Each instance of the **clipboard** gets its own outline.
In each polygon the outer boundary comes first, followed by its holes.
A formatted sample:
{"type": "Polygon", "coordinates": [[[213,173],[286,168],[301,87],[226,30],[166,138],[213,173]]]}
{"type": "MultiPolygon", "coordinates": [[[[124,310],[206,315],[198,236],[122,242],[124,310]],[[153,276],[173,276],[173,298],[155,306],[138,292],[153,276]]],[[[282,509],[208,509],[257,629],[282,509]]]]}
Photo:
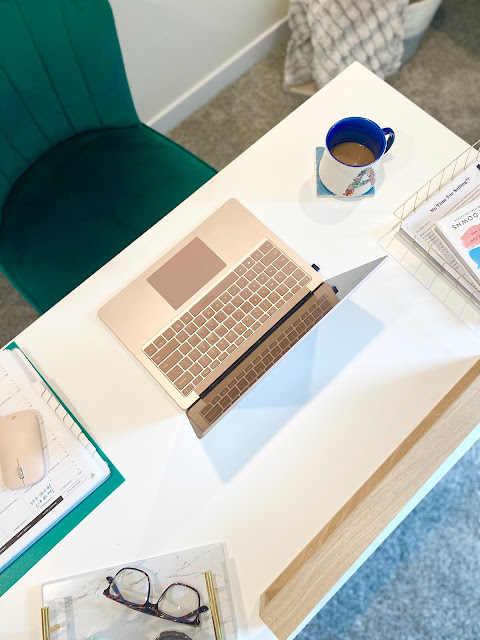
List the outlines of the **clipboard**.
{"type": "MultiPolygon", "coordinates": [[[[119,486],[124,482],[124,478],[103,451],[79,422],[29,359],[27,358],[43,382],[69,415],[73,418],[82,430],[86,438],[90,441],[109,468],[110,474],[108,478],[88,496],[83,500],[1,572],[0,573],[0,597],[9,589],[76,526],[100,504],[119,486]]],[[[8,350],[19,349],[26,358],[19,346],[15,342],[11,342],[4,348],[8,350]]]]}

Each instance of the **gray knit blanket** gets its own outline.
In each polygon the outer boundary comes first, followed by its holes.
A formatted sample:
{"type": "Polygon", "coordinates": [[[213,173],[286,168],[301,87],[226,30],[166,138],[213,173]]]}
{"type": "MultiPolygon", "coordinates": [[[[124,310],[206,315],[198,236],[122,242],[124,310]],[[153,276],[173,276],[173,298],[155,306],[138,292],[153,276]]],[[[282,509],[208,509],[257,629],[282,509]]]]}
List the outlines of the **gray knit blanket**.
{"type": "Polygon", "coordinates": [[[382,78],[394,73],[400,66],[403,53],[404,12],[409,0],[291,0],[289,12],[289,24],[291,31],[291,37],[288,44],[284,73],[284,88],[288,91],[296,93],[299,86],[311,84],[311,90],[299,87],[299,93],[312,93],[323,86],[354,61],[358,61],[382,78]]]}

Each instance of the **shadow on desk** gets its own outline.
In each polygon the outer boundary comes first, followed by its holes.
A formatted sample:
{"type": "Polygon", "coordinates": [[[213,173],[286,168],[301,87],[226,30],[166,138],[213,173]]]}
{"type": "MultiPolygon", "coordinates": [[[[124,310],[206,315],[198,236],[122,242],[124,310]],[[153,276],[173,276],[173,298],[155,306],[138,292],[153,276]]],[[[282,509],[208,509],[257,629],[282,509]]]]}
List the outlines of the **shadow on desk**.
{"type": "Polygon", "coordinates": [[[347,299],[333,315],[329,317],[297,346],[272,370],[258,384],[201,442],[222,480],[228,481],[252,458],[257,454],[266,443],[290,421],[299,410],[324,389],[353,358],[364,349],[383,327],[378,320],[347,299]]]}

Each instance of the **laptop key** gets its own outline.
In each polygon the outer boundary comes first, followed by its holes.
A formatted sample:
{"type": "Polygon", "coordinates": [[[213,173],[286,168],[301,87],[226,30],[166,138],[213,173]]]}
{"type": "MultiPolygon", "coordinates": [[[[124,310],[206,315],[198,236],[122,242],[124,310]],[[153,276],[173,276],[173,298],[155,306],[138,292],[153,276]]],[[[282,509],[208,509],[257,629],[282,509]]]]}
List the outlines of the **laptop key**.
{"type": "Polygon", "coordinates": [[[200,336],[194,335],[189,339],[188,343],[192,345],[192,347],[196,347],[199,343],[201,340],[200,336]]]}
{"type": "Polygon", "coordinates": [[[185,331],[190,335],[193,335],[197,329],[197,328],[194,323],[190,323],[185,327],[185,331]]]}
{"type": "Polygon", "coordinates": [[[179,366],[184,370],[185,370],[189,369],[192,366],[193,362],[190,358],[186,357],[185,357],[179,362],[179,366]]]}
{"type": "Polygon", "coordinates": [[[218,326],[218,324],[214,318],[212,318],[205,325],[208,330],[211,331],[215,330],[218,326]]]}
{"type": "Polygon", "coordinates": [[[277,269],[281,269],[288,261],[288,259],[285,255],[281,255],[275,260],[273,264],[277,269]]]}
{"type": "Polygon", "coordinates": [[[227,317],[225,313],[222,311],[220,311],[216,314],[215,314],[214,318],[218,323],[223,322],[226,318],[227,317]]]}
{"type": "Polygon", "coordinates": [[[158,365],[174,351],[179,346],[179,342],[175,339],[174,339],[169,342],[156,353],[152,358],[153,362],[158,365]]]}
{"type": "Polygon", "coordinates": [[[186,324],[190,323],[193,318],[193,316],[188,312],[181,316],[180,320],[186,325],[186,324]]]}
{"type": "Polygon", "coordinates": [[[209,356],[205,354],[200,358],[198,362],[202,367],[206,367],[210,364],[211,360],[209,356]]]}
{"type": "Polygon", "coordinates": [[[190,373],[186,372],[178,378],[175,382],[175,386],[177,386],[181,391],[193,378],[193,377],[190,373]]]}
{"type": "Polygon", "coordinates": [[[221,309],[223,305],[221,301],[219,300],[215,300],[211,305],[212,308],[217,312],[221,309]]]}
{"type": "Polygon", "coordinates": [[[180,351],[176,351],[173,353],[160,364],[160,370],[166,373],[183,358],[183,356],[180,351]]]}
{"type": "Polygon", "coordinates": [[[194,320],[194,322],[197,326],[198,327],[202,326],[206,321],[206,318],[202,315],[198,315],[194,320]]]}
{"type": "Polygon", "coordinates": [[[272,277],[273,276],[277,273],[277,271],[273,265],[271,265],[265,270],[265,274],[268,276],[272,277]]]}
{"type": "Polygon", "coordinates": [[[273,246],[269,241],[265,241],[259,248],[259,252],[260,251],[264,254],[268,253],[273,247],[273,246]]]}
{"type": "Polygon", "coordinates": [[[208,356],[213,359],[218,358],[216,357],[220,354],[220,350],[215,346],[213,346],[207,353],[208,356]]]}
{"type": "Polygon", "coordinates": [[[178,332],[176,337],[181,343],[185,341],[188,337],[187,333],[184,330],[180,330],[182,331],[178,332]]]}
{"type": "Polygon", "coordinates": [[[166,330],[162,335],[165,339],[165,340],[169,340],[174,337],[175,334],[172,328],[170,328],[166,330]]]}
{"type": "Polygon", "coordinates": [[[153,344],[154,344],[159,348],[166,344],[166,339],[162,336],[160,336],[154,340],[153,344]]]}
{"type": "Polygon", "coordinates": [[[302,269],[297,269],[292,273],[292,277],[296,279],[298,281],[302,279],[305,275],[305,274],[302,269]]]}
{"type": "Polygon", "coordinates": [[[147,356],[151,357],[157,351],[157,347],[152,343],[153,344],[149,344],[144,350],[147,356]]]}
{"type": "MultiPolygon", "coordinates": [[[[190,373],[191,372],[193,376],[198,376],[198,374],[200,374],[202,370],[202,368],[199,363],[195,363],[190,369],[190,373]]],[[[197,384],[196,380],[195,382],[194,380],[194,384],[197,384]]]]}
{"type": "Polygon", "coordinates": [[[264,255],[261,261],[265,266],[269,265],[280,255],[280,251],[276,248],[272,248],[266,255],[264,255]]]}
{"type": "Polygon", "coordinates": [[[207,342],[203,341],[199,344],[198,344],[197,348],[201,353],[205,353],[210,347],[210,346],[207,342]]]}
{"type": "Polygon", "coordinates": [[[167,377],[172,381],[175,381],[183,372],[183,370],[178,365],[174,367],[167,373],[167,377]]]}
{"type": "Polygon", "coordinates": [[[210,424],[212,424],[222,413],[222,409],[220,406],[216,406],[209,412],[205,415],[205,420],[210,424]]]}
{"type": "Polygon", "coordinates": [[[272,291],[278,286],[278,282],[272,278],[266,284],[266,288],[267,286],[269,290],[272,291]]]}

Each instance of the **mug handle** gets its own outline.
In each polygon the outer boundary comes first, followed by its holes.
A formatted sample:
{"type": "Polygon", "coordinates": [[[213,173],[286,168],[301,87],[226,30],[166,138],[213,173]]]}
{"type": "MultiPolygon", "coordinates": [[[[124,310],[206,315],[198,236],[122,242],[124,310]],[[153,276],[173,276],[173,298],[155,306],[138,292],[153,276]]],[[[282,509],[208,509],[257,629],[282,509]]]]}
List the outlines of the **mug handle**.
{"type": "Polygon", "coordinates": [[[387,140],[386,145],[385,153],[389,151],[393,144],[395,139],[395,134],[394,132],[391,128],[387,127],[382,129],[383,133],[384,133],[387,140]]]}

